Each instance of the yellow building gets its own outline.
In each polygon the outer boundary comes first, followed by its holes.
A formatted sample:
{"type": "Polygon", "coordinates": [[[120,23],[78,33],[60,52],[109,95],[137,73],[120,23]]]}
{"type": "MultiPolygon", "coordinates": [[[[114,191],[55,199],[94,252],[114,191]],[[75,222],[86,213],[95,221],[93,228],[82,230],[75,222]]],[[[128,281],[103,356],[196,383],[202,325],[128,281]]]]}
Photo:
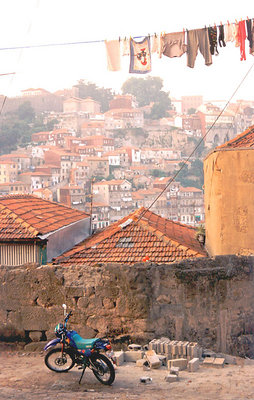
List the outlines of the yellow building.
{"type": "Polygon", "coordinates": [[[206,230],[206,248],[211,256],[217,255],[236,254],[250,255],[254,253],[254,175],[254,126],[252,126],[230,141],[214,149],[206,158],[204,162],[205,190],[205,208],[206,230]]]}
{"type": "Polygon", "coordinates": [[[0,163],[0,183],[14,182],[17,180],[18,172],[18,163],[13,161],[7,160],[1,160],[0,163]]]}

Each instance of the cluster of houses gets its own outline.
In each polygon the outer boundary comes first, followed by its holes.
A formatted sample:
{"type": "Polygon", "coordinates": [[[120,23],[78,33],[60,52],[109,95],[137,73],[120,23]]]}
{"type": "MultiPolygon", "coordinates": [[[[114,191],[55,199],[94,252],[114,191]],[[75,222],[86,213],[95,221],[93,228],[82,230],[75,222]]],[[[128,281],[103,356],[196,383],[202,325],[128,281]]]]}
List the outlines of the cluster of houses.
{"type": "MultiPolygon", "coordinates": [[[[178,102],[172,101],[175,110],[170,110],[169,117],[154,122],[144,117],[147,110],[135,107],[133,96],[115,96],[110,105],[110,111],[100,114],[100,104],[92,99],[81,99],[75,95],[63,100],[63,111],[46,112],[45,117],[46,121],[54,117],[59,122],[53,131],[33,133],[31,145],[0,157],[0,264],[17,265],[28,262],[44,263],[53,260],[67,260],[78,252],[81,263],[91,256],[98,262],[98,254],[107,254],[115,242],[111,262],[121,262],[123,254],[131,264],[138,261],[171,262],[192,256],[207,256],[206,248],[196,240],[196,227],[205,220],[205,208],[203,190],[193,187],[184,187],[172,177],[182,161],[184,146],[190,147],[189,136],[200,138],[221,112],[218,106],[206,104],[198,96],[183,98],[181,102],[182,114],[177,111],[178,102]],[[171,146],[147,144],[162,135],[171,146]],[[145,132],[149,135],[140,147],[135,143],[136,137],[145,132]]],[[[236,114],[229,110],[223,117],[210,138],[205,139],[208,146],[215,143],[234,143],[236,114]]],[[[213,205],[209,199],[206,212],[212,218],[207,237],[208,248],[213,253],[210,236],[217,233],[213,218],[213,205]]],[[[251,103],[247,111],[238,123],[243,124],[252,121],[251,103]]],[[[25,96],[40,96],[31,89],[25,96]]],[[[250,128],[247,136],[254,133],[250,128]]]]}

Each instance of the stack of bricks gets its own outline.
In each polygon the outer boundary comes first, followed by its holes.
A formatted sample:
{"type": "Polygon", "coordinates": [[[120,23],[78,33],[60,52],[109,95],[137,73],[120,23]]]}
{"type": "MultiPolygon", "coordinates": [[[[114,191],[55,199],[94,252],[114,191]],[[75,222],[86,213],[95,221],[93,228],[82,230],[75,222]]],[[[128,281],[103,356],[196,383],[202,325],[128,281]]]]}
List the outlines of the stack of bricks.
{"type": "Polygon", "coordinates": [[[189,361],[194,358],[202,358],[202,348],[195,342],[180,341],[172,340],[168,338],[163,337],[160,339],[154,339],[150,342],[148,346],[149,350],[154,350],[158,354],[166,356],[168,360],[178,359],[183,358],[189,361]]]}

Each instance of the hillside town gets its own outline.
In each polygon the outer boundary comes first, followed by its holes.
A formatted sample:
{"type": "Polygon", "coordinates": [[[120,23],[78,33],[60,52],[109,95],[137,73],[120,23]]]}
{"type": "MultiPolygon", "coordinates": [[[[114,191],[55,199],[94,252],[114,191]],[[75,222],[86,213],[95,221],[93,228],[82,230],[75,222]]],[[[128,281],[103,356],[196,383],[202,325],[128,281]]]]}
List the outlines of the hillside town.
{"type": "Polygon", "coordinates": [[[32,133],[30,142],[24,146],[20,145],[15,150],[0,156],[0,195],[21,194],[32,194],[43,199],[57,202],[92,215],[91,232],[104,228],[142,207],[148,208],[165,218],[196,227],[204,222],[204,210],[202,164],[202,158],[214,148],[235,137],[235,135],[254,123],[254,102],[241,100],[231,103],[207,136],[206,133],[219,116],[224,105],[223,101],[213,101],[205,102],[202,96],[183,96],[179,99],[171,99],[171,106],[165,118],[153,119],[149,117],[153,104],[139,108],[133,95],[116,94],[109,103],[109,110],[103,113],[101,104],[91,97],[81,98],[77,85],[71,88],[52,93],[40,88],[23,90],[21,97],[7,98],[3,111],[4,117],[26,102],[46,124],[52,122],[52,130],[32,133]],[[182,180],[173,177],[185,161],[185,173],[182,180]],[[196,146],[204,137],[204,144],[201,152],[195,151],[196,146]],[[195,163],[201,165],[200,171],[194,168],[195,163]],[[192,151],[194,156],[187,159],[192,151]]]}

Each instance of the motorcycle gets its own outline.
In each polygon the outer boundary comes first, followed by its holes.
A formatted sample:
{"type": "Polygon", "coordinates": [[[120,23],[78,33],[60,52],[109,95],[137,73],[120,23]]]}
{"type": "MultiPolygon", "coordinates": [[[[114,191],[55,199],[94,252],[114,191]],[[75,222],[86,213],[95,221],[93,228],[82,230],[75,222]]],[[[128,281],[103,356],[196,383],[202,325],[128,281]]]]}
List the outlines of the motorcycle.
{"type": "Polygon", "coordinates": [[[72,310],[67,314],[67,308],[65,304],[63,304],[64,312],[64,324],[60,323],[55,327],[55,334],[57,338],[48,342],[44,349],[47,353],[44,360],[47,367],[51,370],[58,373],[68,372],[71,369],[76,365],[83,370],[79,381],[79,385],[87,368],[91,369],[96,378],[104,385],[110,385],[114,382],[115,376],[115,370],[113,365],[109,358],[113,355],[111,345],[108,339],[101,338],[85,339],[80,336],[76,331],[67,329],[67,322],[72,314],[72,310]],[[60,343],[61,347],[54,347],[60,343]],[[100,353],[104,351],[108,356],[100,353]]]}

